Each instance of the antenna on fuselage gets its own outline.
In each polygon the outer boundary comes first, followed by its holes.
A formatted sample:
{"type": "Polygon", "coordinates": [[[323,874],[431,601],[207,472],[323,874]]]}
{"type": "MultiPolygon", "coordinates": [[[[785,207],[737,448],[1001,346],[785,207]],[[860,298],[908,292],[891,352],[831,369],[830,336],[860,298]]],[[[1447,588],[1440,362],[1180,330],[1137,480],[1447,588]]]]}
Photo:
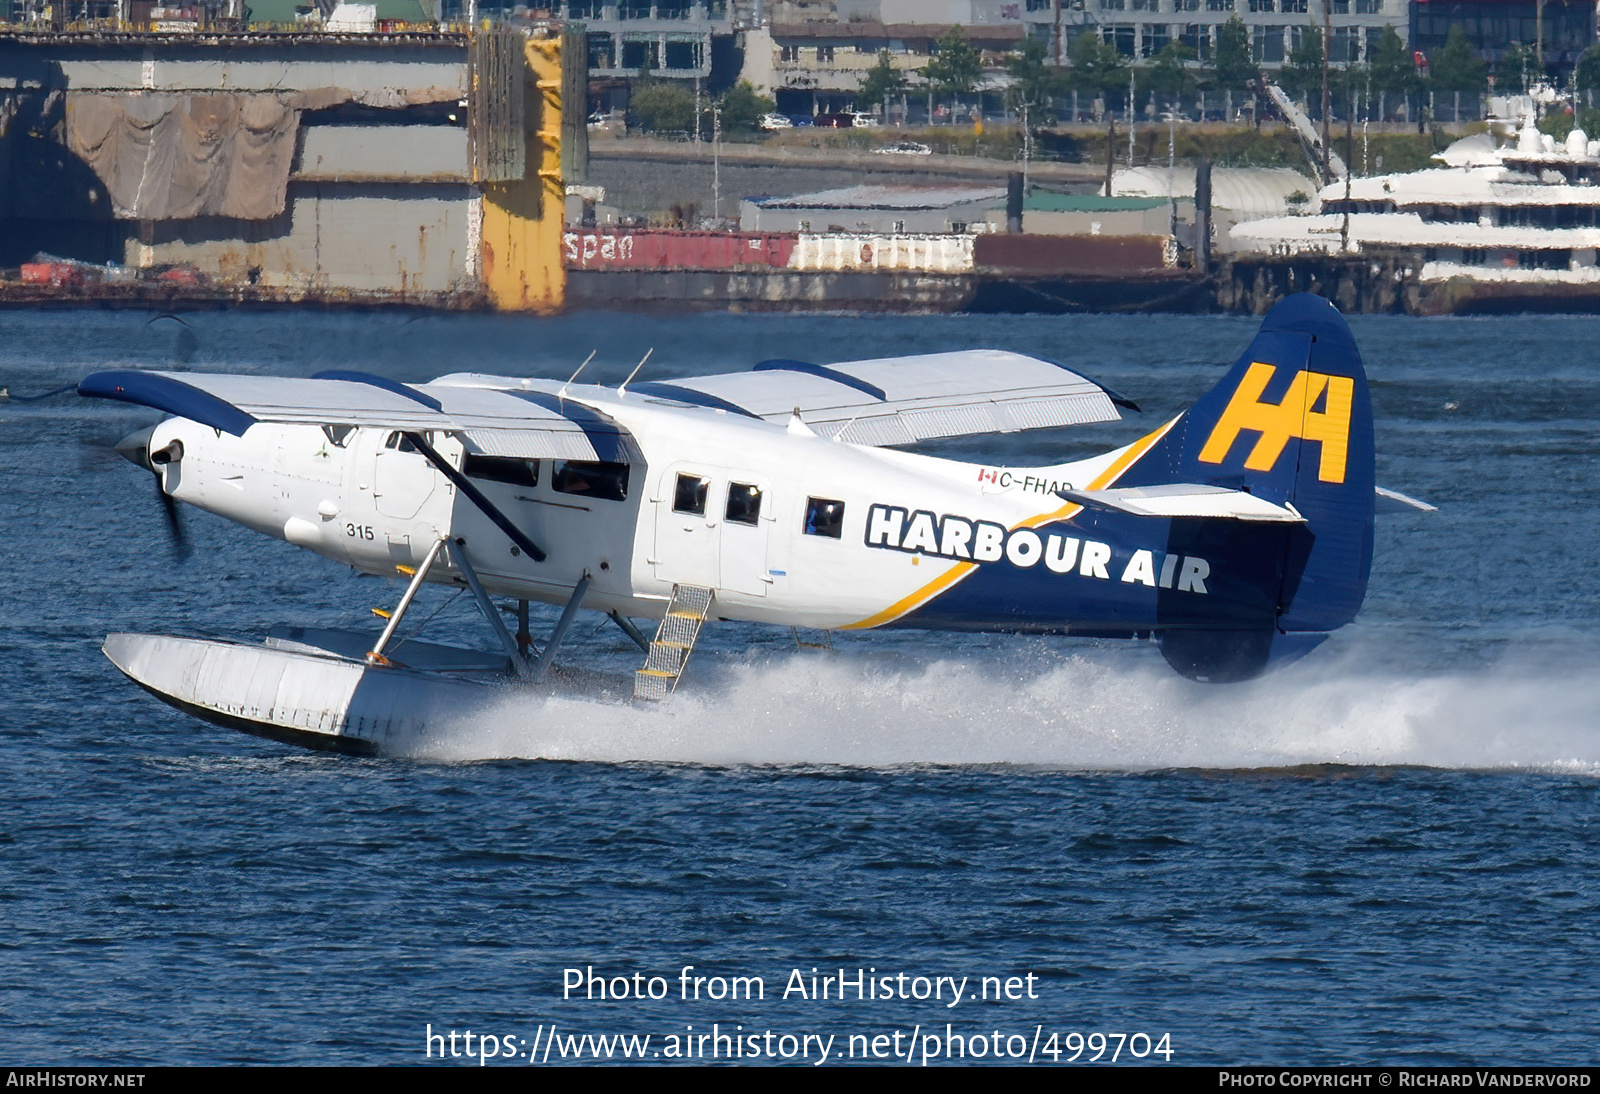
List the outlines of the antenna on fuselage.
{"type": "Polygon", "coordinates": [[[572,375],[569,379],[558,392],[558,398],[564,398],[566,394],[567,388],[593,359],[597,355],[597,350],[592,350],[590,354],[572,375]]]}
{"type": "Polygon", "coordinates": [[[629,375],[618,388],[618,393],[619,397],[625,396],[625,388],[633,379],[648,360],[653,353],[653,347],[651,347],[629,375]]]}

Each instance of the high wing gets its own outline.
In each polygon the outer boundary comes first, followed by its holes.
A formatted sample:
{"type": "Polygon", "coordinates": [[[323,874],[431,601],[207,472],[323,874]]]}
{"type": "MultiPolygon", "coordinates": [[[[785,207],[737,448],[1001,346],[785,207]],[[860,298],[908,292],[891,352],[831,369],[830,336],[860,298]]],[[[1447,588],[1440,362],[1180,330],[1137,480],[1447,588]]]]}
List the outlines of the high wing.
{"type": "Polygon", "coordinates": [[[973,350],[822,365],[786,360],[766,361],[749,371],[638,383],[625,392],[549,380],[458,374],[414,386],[360,372],[330,371],[308,379],[160,371],[95,372],[80,384],[79,393],[147,405],[239,435],[256,421],[381,427],[417,431],[447,431],[462,436],[470,449],[487,455],[634,462],[638,452],[629,434],[603,408],[621,397],[640,397],[697,412],[724,411],[783,425],[796,410],[813,430],[846,442],[874,446],[913,444],[928,439],[1082,424],[1119,419],[1116,396],[1081,375],[1046,361],[1006,351],[973,350]]]}
{"type": "MultiPolygon", "coordinates": [[[[628,394],[745,415],[783,425],[797,409],[812,430],[847,442],[870,446],[909,445],[928,439],[1074,425],[1119,419],[1115,404],[1133,406],[1085,377],[1047,361],[1001,350],[963,351],[817,365],[795,360],[767,360],[749,371],[628,384],[628,394]]],[[[522,381],[496,376],[457,374],[440,378],[429,390],[455,385],[509,388],[522,383],[554,387],[555,381],[522,381]]]]}
{"type": "Polygon", "coordinates": [[[79,385],[79,393],[151,406],[240,436],[254,422],[368,426],[414,431],[447,431],[461,436],[473,452],[501,456],[635,462],[639,455],[630,435],[606,415],[572,398],[563,399],[541,387],[509,390],[474,387],[416,387],[359,372],[328,372],[309,379],[219,374],[127,371],[93,373],[79,385]]]}
{"type": "Polygon", "coordinates": [[[786,360],[763,361],[753,371],[678,379],[634,388],[673,398],[696,394],[728,404],[769,421],[784,422],[797,407],[810,428],[850,443],[876,446],[913,444],[927,439],[1092,423],[1119,419],[1112,397],[1103,387],[1072,371],[1040,359],[998,350],[972,350],[822,365],[786,360]]]}

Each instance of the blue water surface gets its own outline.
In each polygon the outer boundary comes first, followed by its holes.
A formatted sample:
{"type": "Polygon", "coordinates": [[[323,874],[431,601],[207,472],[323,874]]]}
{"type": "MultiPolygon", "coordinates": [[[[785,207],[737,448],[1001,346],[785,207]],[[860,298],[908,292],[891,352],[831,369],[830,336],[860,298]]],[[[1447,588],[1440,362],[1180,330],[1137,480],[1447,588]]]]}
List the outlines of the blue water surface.
{"type": "MultiPolygon", "coordinates": [[[[829,1064],[873,1059],[874,1036],[905,1058],[961,1059],[1067,1061],[1073,1034],[1125,1034],[1118,1059],[1182,1063],[1592,1063],[1600,982],[1594,957],[1600,805],[1600,607],[1592,590],[1600,523],[1594,450],[1600,407],[1593,320],[1561,317],[1431,320],[1364,316],[1352,321],[1373,381],[1381,483],[1438,503],[1439,513],[1384,518],[1364,614],[1307,659],[1250,684],[1212,688],[1178,679],[1148,645],[930,634],[839,636],[832,652],[798,647],[791,633],[724,625],[695,664],[695,687],[659,711],[510,695],[402,757],[365,760],[316,755],[201,723],[164,706],[122,678],[98,651],[115,629],[254,638],[276,623],[363,627],[399,590],[197,511],[188,517],[193,556],[175,561],[151,482],[108,447],[154,417],[132,407],[70,398],[0,405],[0,664],[0,1045],[16,1064],[417,1064],[465,1049],[464,1031],[520,1063],[560,1061],[572,1035],[650,1034],[643,1058],[664,1064],[714,1030],[699,1052],[816,1063],[830,1034],[829,1064]],[[562,997],[570,970],[661,980],[661,999],[562,997]],[[811,971],[890,986],[892,998],[811,998],[811,971]],[[729,997],[731,977],[760,978],[762,998],[729,997]],[[972,992],[953,1007],[946,976],[972,992]]],[[[302,375],[341,366],[417,381],[452,370],[564,376],[596,349],[586,380],[619,381],[653,348],[643,379],[733,369],[773,356],[833,360],[978,346],[1018,349],[1077,367],[1142,404],[1124,423],[947,443],[938,452],[1007,464],[1051,463],[1126,443],[1203,393],[1248,342],[1255,324],[1242,318],[447,316],[214,312],[161,320],[140,312],[0,312],[0,382],[16,393],[42,392],[102,367],[171,367],[302,375]]],[[[637,654],[597,615],[575,633],[576,660],[625,671],[637,654]]],[[[440,635],[482,643],[470,603],[441,607],[440,635]]]]}

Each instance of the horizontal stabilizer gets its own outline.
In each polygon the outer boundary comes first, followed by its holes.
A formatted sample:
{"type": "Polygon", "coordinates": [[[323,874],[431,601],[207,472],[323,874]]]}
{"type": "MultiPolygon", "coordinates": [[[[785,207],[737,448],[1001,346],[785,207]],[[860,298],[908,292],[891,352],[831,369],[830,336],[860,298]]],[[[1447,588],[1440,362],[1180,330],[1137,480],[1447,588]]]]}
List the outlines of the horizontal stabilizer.
{"type": "Polygon", "coordinates": [[[1205,518],[1278,523],[1304,523],[1304,517],[1291,506],[1279,505],[1245,492],[1197,484],[1173,484],[1169,485],[1098,490],[1061,490],[1059,496],[1091,508],[1116,511],[1138,516],[1166,518],[1205,518]]]}
{"type": "Polygon", "coordinates": [[[1437,512],[1437,507],[1431,504],[1387,488],[1376,486],[1375,491],[1375,512],[1379,514],[1390,514],[1416,511],[1429,512],[1437,512]]]}

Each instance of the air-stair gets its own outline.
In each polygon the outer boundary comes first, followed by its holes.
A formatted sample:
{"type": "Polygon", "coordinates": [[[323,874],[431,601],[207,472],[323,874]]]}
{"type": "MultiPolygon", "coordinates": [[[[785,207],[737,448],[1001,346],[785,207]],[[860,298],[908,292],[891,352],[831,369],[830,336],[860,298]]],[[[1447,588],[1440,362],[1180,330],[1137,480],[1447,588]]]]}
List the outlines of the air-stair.
{"type": "Polygon", "coordinates": [[[687,585],[675,585],[672,596],[654,639],[650,642],[645,665],[635,673],[634,696],[636,700],[659,701],[668,697],[675,689],[711,608],[714,592],[709,588],[687,585]]]}

